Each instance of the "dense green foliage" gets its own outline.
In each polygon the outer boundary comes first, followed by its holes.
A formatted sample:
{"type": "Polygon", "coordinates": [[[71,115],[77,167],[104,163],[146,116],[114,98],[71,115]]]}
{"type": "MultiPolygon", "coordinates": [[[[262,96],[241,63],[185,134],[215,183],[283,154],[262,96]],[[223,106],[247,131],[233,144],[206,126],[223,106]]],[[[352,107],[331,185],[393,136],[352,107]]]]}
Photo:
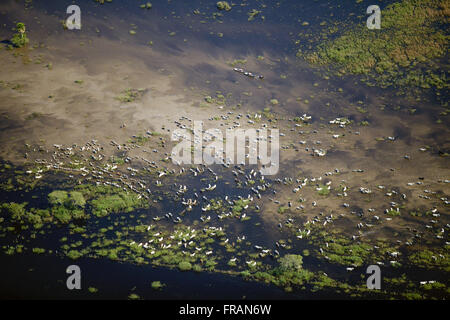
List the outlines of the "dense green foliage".
{"type": "Polygon", "coordinates": [[[12,44],[16,47],[20,47],[18,48],[25,46],[29,41],[26,34],[26,28],[24,23],[20,23],[20,22],[16,24],[16,29],[17,33],[14,34],[11,40],[12,44]]]}
{"type": "Polygon", "coordinates": [[[301,255],[289,254],[284,256],[279,260],[280,264],[280,268],[285,271],[300,271],[302,268],[303,261],[303,257],[301,255]]]}
{"type": "Polygon", "coordinates": [[[316,64],[334,64],[339,74],[362,74],[371,75],[374,81],[383,86],[415,86],[425,88],[433,86],[439,88],[448,88],[446,77],[435,64],[427,66],[424,63],[436,58],[443,57],[447,51],[448,43],[448,35],[441,26],[448,20],[450,10],[448,1],[424,0],[405,0],[387,6],[382,12],[381,30],[370,30],[363,24],[357,25],[345,31],[339,36],[320,45],[316,51],[306,53],[299,51],[297,56],[303,56],[310,62],[316,64]],[[423,67],[430,67],[425,72],[421,71],[423,67]]]}

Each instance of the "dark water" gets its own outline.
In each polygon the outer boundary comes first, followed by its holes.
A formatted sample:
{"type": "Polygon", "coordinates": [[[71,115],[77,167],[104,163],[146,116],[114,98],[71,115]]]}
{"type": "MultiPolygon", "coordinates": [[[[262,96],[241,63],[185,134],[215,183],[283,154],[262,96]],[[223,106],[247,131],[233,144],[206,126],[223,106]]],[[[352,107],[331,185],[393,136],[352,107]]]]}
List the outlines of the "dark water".
{"type": "MultiPolygon", "coordinates": [[[[1,278],[0,297],[10,299],[53,299],[57,298],[70,299],[123,299],[133,292],[146,299],[299,299],[346,298],[346,295],[339,295],[332,291],[321,291],[317,293],[302,291],[287,293],[282,288],[257,282],[244,281],[241,277],[216,273],[200,272],[186,272],[148,265],[142,266],[103,259],[81,258],[75,261],[62,256],[58,252],[61,237],[67,236],[67,227],[50,226],[42,228],[46,235],[31,239],[32,230],[21,230],[7,234],[0,240],[1,244],[22,244],[29,248],[38,247],[54,251],[50,254],[38,255],[28,252],[11,256],[1,253],[2,273],[9,276],[1,278]],[[65,271],[68,266],[74,264],[80,266],[82,275],[82,290],[68,290],[66,286],[67,275],[65,271]],[[151,288],[151,281],[160,281],[167,286],[161,291],[157,291],[151,288]],[[89,293],[88,286],[99,289],[98,293],[89,293]]],[[[228,236],[247,235],[247,241],[271,248],[277,239],[274,230],[262,222],[258,214],[250,210],[246,213],[252,217],[251,222],[244,224],[234,221],[224,222],[212,221],[212,225],[225,227],[228,236]]],[[[161,203],[162,209],[138,210],[124,215],[118,214],[96,220],[94,225],[91,220],[79,225],[87,228],[87,233],[96,232],[101,228],[110,226],[126,217],[127,225],[153,224],[152,217],[161,216],[161,212],[179,212],[182,208],[179,203],[167,199],[161,203]]],[[[36,188],[31,192],[1,192],[2,202],[27,202],[35,208],[44,208],[48,207],[47,194],[54,189],[64,189],[64,182],[69,181],[67,175],[59,174],[47,177],[43,185],[53,185],[36,188]]],[[[342,275],[343,268],[328,266],[314,257],[304,257],[304,264],[310,271],[325,270],[332,275],[342,275]]],[[[207,193],[210,199],[220,196],[225,192],[231,199],[250,194],[250,190],[246,188],[230,190],[223,188],[224,184],[220,184],[214,193],[207,193]]],[[[178,182],[190,185],[189,193],[183,194],[189,199],[196,192],[200,193],[201,184],[191,177],[185,177],[178,182]]],[[[194,220],[198,220],[201,214],[194,211],[183,217],[184,224],[191,225],[194,220]]],[[[80,236],[70,235],[70,243],[80,240],[87,241],[80,236]]],[[[309,245],[294,246],[297,250],[312,249],[309,245]]],[[[162,220],[157,223],[170,228],[172,223],[162,220]]],[[[230,179],[230,172],[219,172],[225,175],[224,181],[230,179]]],[[[161,194],[171,189],[167,187],[161,189],[161,194]]],[[[6,180],[9,176],[3,173],[2,178],[6,180]]],[[[276,264],[266,258],[268,264],[276,264]]],[[[229,257],[223,260],[228,261],[229,257]]]]}
{"type": "Polygon", "coordinates": [[[53,299],[57,298],[70,299],[93,299],[97,298],[106,299],[124,299],[133,292],[146,299],[258,299],[296,299],[295,295],[285,293],[282,289],[252,282],[244,282],[241,278],[217,274],[182,272],[148,266],[137,266],[126,263],[119,263],[111,261],[102,261],[91,259],[81,259],[74,263],[80,266],[82,277],[82,289],[70,291],[66,286],[67,275],[64,270],[75,262],[68,259],[62,259],[50,256],[34,256],[20,255],[12,257],[1,255],[2,272],[9,275],[1,280],[0,297],[10,299],[53,299]],[[160,281],[167,286],[161,291],[156,291],[151,288],[151,281],[160,281]],[[92,286],[99,289],[98,293],[89,293],[87,288],[92,286]]]}

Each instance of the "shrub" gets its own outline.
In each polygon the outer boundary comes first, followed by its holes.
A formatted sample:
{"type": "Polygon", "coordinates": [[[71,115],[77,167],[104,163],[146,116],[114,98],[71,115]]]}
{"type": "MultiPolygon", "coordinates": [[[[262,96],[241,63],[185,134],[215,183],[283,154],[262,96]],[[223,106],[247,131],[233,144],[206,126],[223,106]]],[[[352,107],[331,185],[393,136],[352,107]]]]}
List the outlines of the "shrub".
{"type": "Polygon", "coordinates": [[[86,202],[82,193],[77,191],[73,191],[71,192],[70,193],[70,201],[73,205],[81,207],[84,207],[86,202]]]}
{"type": "Polygon", "coordinates": [[[48,195],[48,199],[51,204],[54,205],[63,205],[68,199],[68,195],[66,191],[59,190],[55,190],[48,195]]]}
{"type": "Polygon", "coordinates": [[[192,269],[192,266],[190,262],[187,261],[183,261],[178,264],[178,268],[182,271],[187,271],[192,269]]]}
{"type": "Polygon", "coordinates": [[[69,223],[72,218],[71,212],[66,208],[63,206],[57,206],[57,207],[53,209],[53,216],[60,222],[64,224],[69,223]]]}
{"type": "Polygon", "coordinates": [[[12,219],[17,220],[15,219],[20,219],[26,214],[25,210],[24,206],[25,208],[26,203],[20,204],[12,202],[13,203],[5,203],[1,205],[1,209],[6,211],[7,212],[11,215],[12,219]]]}
{"type": "Polygon", "coordinates": [[[14,34],[11,40],[12,44],[16,47],[20,47],[18,48],[25,46],[29,41],[29,40],[26,35],[26,29],[25,24],[19,22],[19,23],[16,24],[16,29],[17,33],[14,34]]]}
{"type": "Polygon", "coordinates": [[[303,259],[301,255],[288,254],[281,258],[280,259],[280,266],[283,271],[300,271],[302,268],[303,259]]]}

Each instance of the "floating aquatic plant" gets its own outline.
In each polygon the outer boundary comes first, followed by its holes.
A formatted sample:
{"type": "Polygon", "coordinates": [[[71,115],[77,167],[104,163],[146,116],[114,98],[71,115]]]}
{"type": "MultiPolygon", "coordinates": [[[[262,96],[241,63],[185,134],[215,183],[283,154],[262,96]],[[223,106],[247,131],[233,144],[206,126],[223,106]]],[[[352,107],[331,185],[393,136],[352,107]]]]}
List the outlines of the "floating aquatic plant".
{"type": "Polygon", "coordinates": [[[133,300],[139,300],[140,298],[140,296],[134,293],[130,294],[128,297],[128,299],[133,300]]]}
{"type": "Polygon", "coordinates": [[[163,284],[159,281],[154,281],[151,283],[151,287],[156,290],[160,290],[166,285],[164,284],[163,284]]]}
{"type": "Polygon", "coordinates": [[[252,9],[248,14],[249,18],[248,16],[248,21],[250,21],[254,20],[255,17],[261,13],[261,11],[254,9],[252,9]]]}
{"type": "Polygon", "coordinates": [[[140,5],[140,8],[145,9],[150,9],[152,8],[152,4],[149,2],[148,2],[145,4],[140,5]]]}
{"type": "Polygon", "coordinates": [[[98,291],[98,289],[94,287],[89,287],[88,290],[90,293],[97,293],[98,291]]]}
{"type": "Polygon", "coordinates": [[[222,10],[229,11],[232,9],[230,5],[227,1],[218,1],[216,5],[218,10],[222,10]]]}

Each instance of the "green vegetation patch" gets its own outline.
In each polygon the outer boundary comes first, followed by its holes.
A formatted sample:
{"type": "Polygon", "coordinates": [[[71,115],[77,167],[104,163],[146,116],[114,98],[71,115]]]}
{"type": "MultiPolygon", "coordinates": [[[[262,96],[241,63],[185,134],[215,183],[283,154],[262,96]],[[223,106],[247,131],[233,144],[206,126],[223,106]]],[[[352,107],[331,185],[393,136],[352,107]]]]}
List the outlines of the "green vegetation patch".
{"type": "Polygon", "coordinates": [[[227,1],[218,1],[216,5],[218,10],[222,10],[229,11],[232,9],[230,5],[227,1]]]}
{"type": "Polygon", "coordinates": [[[255,19],[255,17],[259,15],[262,11],[256,10],[257,9],[252,9],[248,14],[249,18],[248,16],[248,21],[251,21],[255,19]]]}
{"type": "Polygon", "coordinates": [[[116,99],[124,103],[134,102],[136,100],[141,97],[145,90],[143,89],[139,89],[127,88],[120,94],[122,95],[117,96],[116,99]]]}
{"type": "Polygon", "coordinates": [[[133,193],[127,193],[122,191],[116,194],[107,195],[99,197],[91,201],[90,203],[92,207],[92,213],[98,217],[102,217],[107,215],[113,212],[130,212],[137,208],[143,207],[144,204],[141,198],[140,200],[137,195],[133,193]]]}
{"type": "Polygon", "coordinates": [[[160,290],[166,285],[164,284],[163,284],[159,281],[154,281],[151,283],[151,287],[156,290],[160,290]]]}
{"type": "Polygon", "coordinates": [[[322,44],[315,51],[303,53],[300,49],[297,55],[305,57],[311,64],[328,65],[333,64],[337,66],[338,74],[362,74],[369,75],[378,84],[384,86],[412,86],[426,88],[433,86],[441,89],[448,88],[446,77],[438,65],[430,64],[426,72],[422,72],[421,68],[432,59],[443,57],[448,49],[448,37],[443,26],[449,15],[449,2],[444,0],[405,0],[389,5],[382,11],[381,30],[369,30],[364,23],[354,26],[337,37],[322,44]]]}
{"type": "Polygon", "coordinates": [[[318,194],[322,196],[326,196],[330,194],[330,189],[329,191],[328,186],[324,185],[319,185],[318,190],[318,194]]]}
{"type": "Polygon", "coordinates": [[[178,268],[182,271],[187,271],[192,269],[192,266],[190,262],[187,261],[183,261],[178,264],[178,268]]]}
{"type": "Polygon", "coordinates": [[[424,249],[418,250],[409,255],[408,260],[415,265],[423,268],[430,267],[442,269],[449,273],[450,269],[450,259],[448,253],[448,245],[444,250],[440,250],[436,249],[432,250],[428,249],[424,249]]]}
{"type": "Polygon", "coordinates": [[[150,9],[152,8],[152,4],[149,2],[148,2],[145,4],[140,5],[140,8],[145,9],[150,9]]]}
{"type": "Polygon", "coordinates": [[[371,256],[372,252],[372,246],[366,243],[352,244],[348,241],[342,240],[339,242],[329,243],[327,248],[323,248],[325,254],[329,259],[329,261],[343,265],[347,265],[360,266],[371,256]]]}
{"type": "Polygon", "coordinates": [[[15,30],[18,32],[14,34],[11,40],[11,42],[14,46],[19,48],[25,46],[29,41],[26,34],[26,27],[24,23],[19,22],[19,23],[16,24],[16,26],[15,30]]]}
{"type": "Polygon", "coordinates": [[[302,268],[303,261],[303,257],[301,255],[289,254],[288,254],[279,259],[280,265],[281,270],[288,271],[300,271],[302,268]]]}

